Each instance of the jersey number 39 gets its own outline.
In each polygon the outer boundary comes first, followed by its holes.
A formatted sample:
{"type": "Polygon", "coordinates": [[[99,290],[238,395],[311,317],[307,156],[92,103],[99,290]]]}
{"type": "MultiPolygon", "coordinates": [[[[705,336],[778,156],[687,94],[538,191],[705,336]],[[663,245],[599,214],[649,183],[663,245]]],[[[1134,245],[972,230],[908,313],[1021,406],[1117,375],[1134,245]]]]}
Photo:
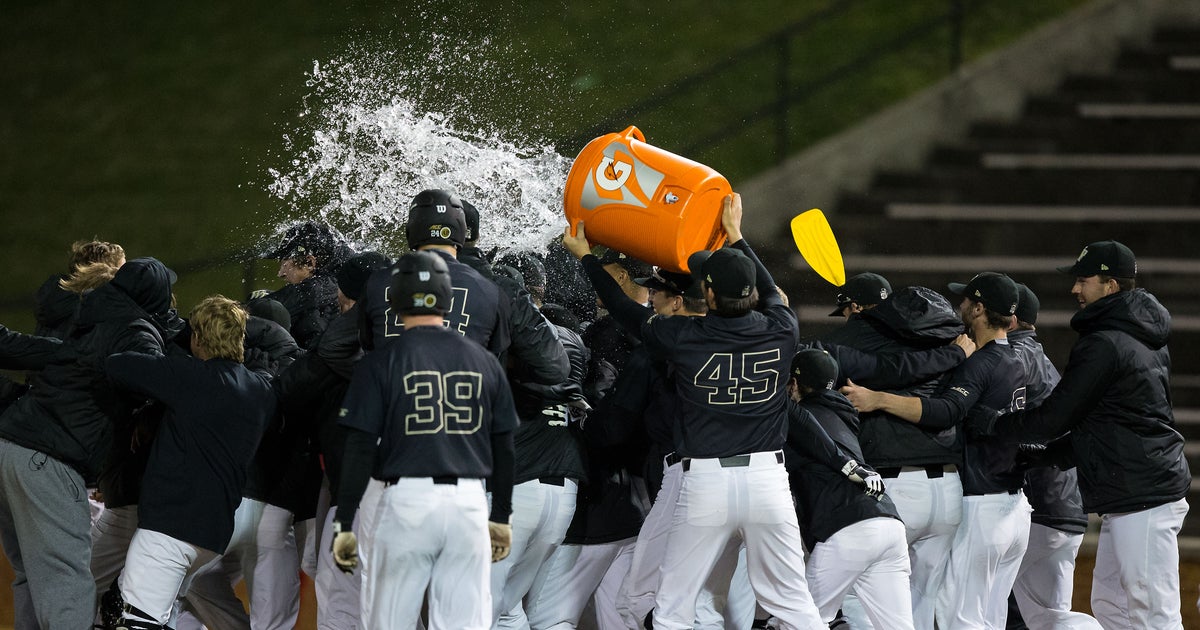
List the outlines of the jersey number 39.
{"type": "Polygon", "coordinates": [[[481,391],[482,377],[481,373],[464,371],[443,373],[435,371],[416,371],[406,374],[403,380],[405,394],[411,397],[411,412],[405,414],[405,435],[432,434],[444,431],[448,434],[473,434],[481,428],[482,416],[479,399],[481,391]]]}

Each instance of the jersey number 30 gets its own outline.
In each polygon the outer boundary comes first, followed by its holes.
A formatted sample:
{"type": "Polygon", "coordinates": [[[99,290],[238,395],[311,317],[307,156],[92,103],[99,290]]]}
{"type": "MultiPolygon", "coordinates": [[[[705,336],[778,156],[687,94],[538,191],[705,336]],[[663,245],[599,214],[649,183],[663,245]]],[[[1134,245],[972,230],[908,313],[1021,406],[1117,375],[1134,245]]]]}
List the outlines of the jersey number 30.
{"type": "Polygon", "coordinates": [[[473,434],[481,428],[482,410],[479,405],[482,377],[481,373],[461,371],[442,374],[436,371],[417,371],[406,374],[403,381],[405,393],[411,397],[412,412],[405,414],[405,431],[406,435],[433,434],[444,431],[448,434],[473,434]]]}
{"type": "Polygon", "coordinates": [[[695,376],[694,383],[697,388],[708,391],[708,403],[714,405],[730,405],[760,403],[768,401],[776,392],[779,371],[770,366],[780,361],[779,349],[752,353],[714,353],[695,376]]]}

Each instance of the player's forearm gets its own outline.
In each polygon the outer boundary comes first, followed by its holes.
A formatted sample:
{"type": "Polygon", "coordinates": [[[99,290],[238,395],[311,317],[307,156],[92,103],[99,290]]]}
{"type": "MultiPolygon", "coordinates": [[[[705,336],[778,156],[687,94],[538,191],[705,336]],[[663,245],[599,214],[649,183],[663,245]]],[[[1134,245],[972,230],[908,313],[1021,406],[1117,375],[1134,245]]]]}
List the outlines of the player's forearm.
{"type": "Polygon", "coordinates": [[[369,481],[374,462],[376,437],[364,431],[351,428],[347,428],[338,498],[339,502],[334,519],[342,523],[348,532],[353,522],[356,511],[369,481]]]}
{"type": "Polygon", "coordinates": [[[654,313],[652,309],[636,302],[628,297],[614,279],[605,271],[598,258],[590,254],[580,259],[583,267],[594,289],[607,310],[622,327],[636,335],[640,335],[640,328],[642,323],[654,313]]]}
{"type": "Polygon", "coordinates": [[[515,450],[511,431],[498,434],[492,434],[491,438],[493,465],[493,471],[488,485],[492,495],[492,501],[489,521],[500,523],[509,523],[512,510],[512,495],[515,476],[515,450]]]}
{"type": "Polygon", "coordinates": [[[876,392],[878,409],[894,415],[914,424],[922,424],[923,408],[922,399],[909,396],[901,396],[885,392],[876,392]]]}

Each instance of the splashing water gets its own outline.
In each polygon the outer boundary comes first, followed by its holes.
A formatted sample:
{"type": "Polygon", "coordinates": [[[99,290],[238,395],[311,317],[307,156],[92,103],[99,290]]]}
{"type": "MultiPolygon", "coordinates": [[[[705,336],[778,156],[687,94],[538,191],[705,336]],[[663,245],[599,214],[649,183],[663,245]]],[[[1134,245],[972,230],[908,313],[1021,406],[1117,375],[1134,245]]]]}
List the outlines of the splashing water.
{"type": "MultiPolygon", "coordinates": [[[[445,188],[476,205],[481,214],[480,245],[489,248],[541,251],[563,229],[562,196],[571,160],[556,153],[552,145],[513,140],[499,129],[462,130],[470,123],[486,128],[465,110],[467,100],[456,91],[441,101],[446,111],[439,112],[420,107],[435,89],[419,69],[402,69],[397,57],[379,53],[367,56],[360,50],[348,57],[323,64],[315,62],[307,83],[310,89],[302,116],[307,128],[283,138],[292,157],[288,168],[267,170],[270,176],[269,192],[285,203],[289,223],[302,219],[319,219],[339,229],[355,246],[393,252],[402,242],[408,204],[418,191],[430,188],[445,188]]],[[[468,52],[459,51],[459,63],[481,65],[468,52]]]]}

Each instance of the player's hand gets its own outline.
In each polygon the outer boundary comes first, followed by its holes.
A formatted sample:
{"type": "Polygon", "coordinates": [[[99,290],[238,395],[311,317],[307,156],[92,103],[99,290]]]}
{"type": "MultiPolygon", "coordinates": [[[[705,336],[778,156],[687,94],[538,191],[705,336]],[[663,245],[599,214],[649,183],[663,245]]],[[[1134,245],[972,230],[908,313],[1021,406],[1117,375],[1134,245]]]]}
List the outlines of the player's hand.
{"type": "Polygon", "coordinates": [[[511,548],[511,536],[512,534],[511,525],[504,523],[500,523],[489,521],[488,526],[491,543],[492,555],[492,562],[499,562],[509,555],[511,548]]]}
{"type": "Polygon", "coordinates": [[[735,193],[725,196],[722,202],[722,215],[721,219],[723,228],[727,234],[729,243],[735,243],[742,239],[741,227],[743,214],[742,204],[740,194],[735,193]]]}
{"type": "Polygon", "coordinates": [[[358,563],[357,548],[357,540],[355,534],[350,531],[340,531],[335,534],[332,545],[332,551],[336,565],[343,572],[347,574],[353,574],[353,570],[357,567],[358,563]]]}
{"type": "Polygon", "coordinates": [[[965,334],[960,334],[956,339],[952,341],[953,344],[959,346],[965,353],[966,357],[970,357],[976,349],[976,345],[973,340],[971,340],[969,336],[965,334]]]}
{"type": "Polygon", "coordinates": [[[591,248],[586,239],[584,221],[579,221],[576,225],[576,232],[574,236],[571,235],[571,226],[565,228],[563,236],[563,245],[575,258],[580,259],[591,253],[591,248]]]}
{"type": "Polygon", "coordinates": [[[868,412],[878,410],[882,405],[879,399],[878,393],[867,388],[854,384],[851,380],[847,379],[847,385],[842,387],[839,391],[848,399],[859,412],[868,412]]]}
{"type": "Polygon", "coordinates": [[[968,436],[974,438],[984,438],[992,436],[995,432],[995,425],[999,415],[998,411],[979,405],[975,405],[968,412],[963,421],[965,431],[968,436]]]}
{"type": "Polygon", "coordinates": [[[850,481],[866,486],[868,490],[872,492],[881,493],[884,489],[882,478],[876,471],[851,459],[843,467],[841,471],[850,481]]]}

